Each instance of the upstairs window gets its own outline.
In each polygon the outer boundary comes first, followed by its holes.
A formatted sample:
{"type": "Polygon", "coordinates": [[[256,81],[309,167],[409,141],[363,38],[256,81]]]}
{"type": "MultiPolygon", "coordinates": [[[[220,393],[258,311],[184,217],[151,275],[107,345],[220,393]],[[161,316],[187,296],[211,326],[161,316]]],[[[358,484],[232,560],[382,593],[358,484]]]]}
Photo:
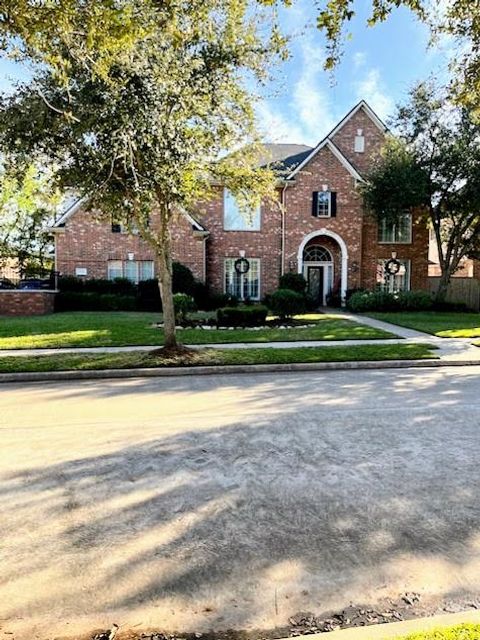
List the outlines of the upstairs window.
{"type": "Polygon", "coordinates": [[[235,197],[226,189],[224,191],[224,230],[229,231],[260,231],[260,206],[253,211],[249,212],[241,212],[235,197]]]}
{"type": "Polygon", "coordinates": [[[328,218],[336,216],[336,193],[329,191],[320,191],[318,192],[313,192],[312,203],[312,216],[320,218],[328,218]]]}
{"type": "Polygon", "coordinates": [[[398,216],[397,220],[393,221],[389,221],[382,219],[379,223],[379,228],[378,241],[381,243],[408,244],[412,242],[412,215],[409,213],[405,213],[398,216]]]}

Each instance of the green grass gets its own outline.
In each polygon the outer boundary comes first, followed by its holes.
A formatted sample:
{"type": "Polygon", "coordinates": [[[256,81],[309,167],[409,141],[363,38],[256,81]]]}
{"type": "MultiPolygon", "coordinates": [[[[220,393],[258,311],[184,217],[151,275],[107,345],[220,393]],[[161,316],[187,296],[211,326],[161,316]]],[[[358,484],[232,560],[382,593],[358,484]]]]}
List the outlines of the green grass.
{"type": "Polygon", "coordinates": [[[424,632],[416,633],[397,639],[399,640],[480,640],[480,625],[464,624],[464,625],[424,632]]]}
{"type": "MultiPolygon", "coordinates": [[[[161,319],[161,314],[151,313],[119,312],[68,312],[44,316],[20,317],[0,317],[0,349],[51,348],[144,345],[163,345],[163,331],[153,325],[161,319]]],[[[254,331],[238,329],[232,330],[216,330],[186,329],[178,332],[179,339],[186,344],[201,344],[230,342],[258,342],[312,340],[378,339],[394,337],[392,334],[333,316],[318,314],[310,314],[298,318],[306,321],[315,322],[315,326],[306,328],[272,329],[254,331]]]]}
{"type": "Polygon", "coordinates": [[[406,344],[378,345],[362,345],[345,347],[335,346],[331,347],[265,348],[231,349],[225,350],[205,348],[199,350],[191,356],[182,355],[166,357],[145,352],[108,353],[102,354],[58,354],[46,356],[12,356],[0,357],[0,373],[51,371],[121,369],[169,367],[173,366],[238,365],[319,362],[374,361],[436,358],[428,345],[406,344]]]}
{"type": "Polygon", "coordinates": [[[456,338],[454,337],[467,338],[480,337],[480,313],[456,312],[440,312],[430,311],[428,312],[382,312],[368,313],[368,316],[381,320],[441,337],[456,338]]]}

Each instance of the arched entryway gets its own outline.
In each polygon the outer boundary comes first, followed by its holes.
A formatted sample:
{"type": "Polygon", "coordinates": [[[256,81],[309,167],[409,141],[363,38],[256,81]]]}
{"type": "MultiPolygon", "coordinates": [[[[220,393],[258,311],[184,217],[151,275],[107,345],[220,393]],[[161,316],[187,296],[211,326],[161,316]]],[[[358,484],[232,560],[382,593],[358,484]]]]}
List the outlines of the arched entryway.
{"type": "Polygon", "coordinates": [[[308,291],[320,305],[325,305],[328,294],[334,289],[335,285],[339,287],[342,304],[344,303],[347,286],[348,253],[346,245],[342,238],[336,233],[326,229],[310,233],[305,237],[300,245],[297,258],[298,272],[303,274],[308,284],[308,291]]]}

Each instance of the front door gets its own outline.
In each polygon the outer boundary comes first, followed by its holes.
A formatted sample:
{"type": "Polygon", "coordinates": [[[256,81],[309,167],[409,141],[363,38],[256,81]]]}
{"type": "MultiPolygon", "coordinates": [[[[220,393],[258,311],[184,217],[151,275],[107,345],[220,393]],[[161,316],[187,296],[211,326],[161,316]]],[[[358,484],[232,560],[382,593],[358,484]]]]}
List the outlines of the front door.
{"type": "Polygon", "coordinates": [[[324,266],[309,266],[307,270],[307,274],[308,292],[315,302],[320,306],[324,304],[324,266]]]}

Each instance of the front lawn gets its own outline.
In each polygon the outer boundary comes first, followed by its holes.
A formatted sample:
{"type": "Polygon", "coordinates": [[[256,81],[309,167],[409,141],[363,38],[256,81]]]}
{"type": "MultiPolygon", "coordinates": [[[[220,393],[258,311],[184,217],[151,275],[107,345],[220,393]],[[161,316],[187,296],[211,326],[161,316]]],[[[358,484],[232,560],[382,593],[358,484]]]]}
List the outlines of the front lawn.
{"type": "MultiPolygon", "coordinates": [[[[154,325],[161,320],[161,314],[153,313],[121,312],[67,312],[45,316],[19,317],[0,317],[0,349],[52,348],[145,345],[163,345],[163,331],[154,325]]],[[[179,340],[186,344],[194,344],[315,340],[378,339],[396,337],[392,334],[333,316],[318,314],[309,314],[300,318],[306,322],[315,322],[315,326],[304,328],[245,330],[240,329],[228,330],[219,330],[185,329],[177,332],[179,340]]]]}
{"type": "Polygon", "coordinates": [[[444,629],[439,629],[431,631],[416,633],[397,639],[400,640],[480,640],[480,625],[465,624],[444,629]]]}
{"type": "Polygon", "coordinates": [[[322,347],[227,349],[223,350],[205,348],[191,354],[166,357],[145,352],[134,352],[95,354],[63,354],[44,356],[12,356],[0,357],[0,373],[9,373],[51,371],[150,368],[181,366],[276,364],[323,362],[372,361],[393,360],[429,359],[436,357],[429,346],[414,344],[395,344],[391,345],[380,344],[376,345],[366,345],[322,347]]]}
{"type": "Polygon", "coordinates": [[[441,312],[429,311],[427,312],[369,312],[368,316],[387,322],[442,337],[455,338],[469,338],[480,337],[480,314],[472,312],[441,312]]]}

